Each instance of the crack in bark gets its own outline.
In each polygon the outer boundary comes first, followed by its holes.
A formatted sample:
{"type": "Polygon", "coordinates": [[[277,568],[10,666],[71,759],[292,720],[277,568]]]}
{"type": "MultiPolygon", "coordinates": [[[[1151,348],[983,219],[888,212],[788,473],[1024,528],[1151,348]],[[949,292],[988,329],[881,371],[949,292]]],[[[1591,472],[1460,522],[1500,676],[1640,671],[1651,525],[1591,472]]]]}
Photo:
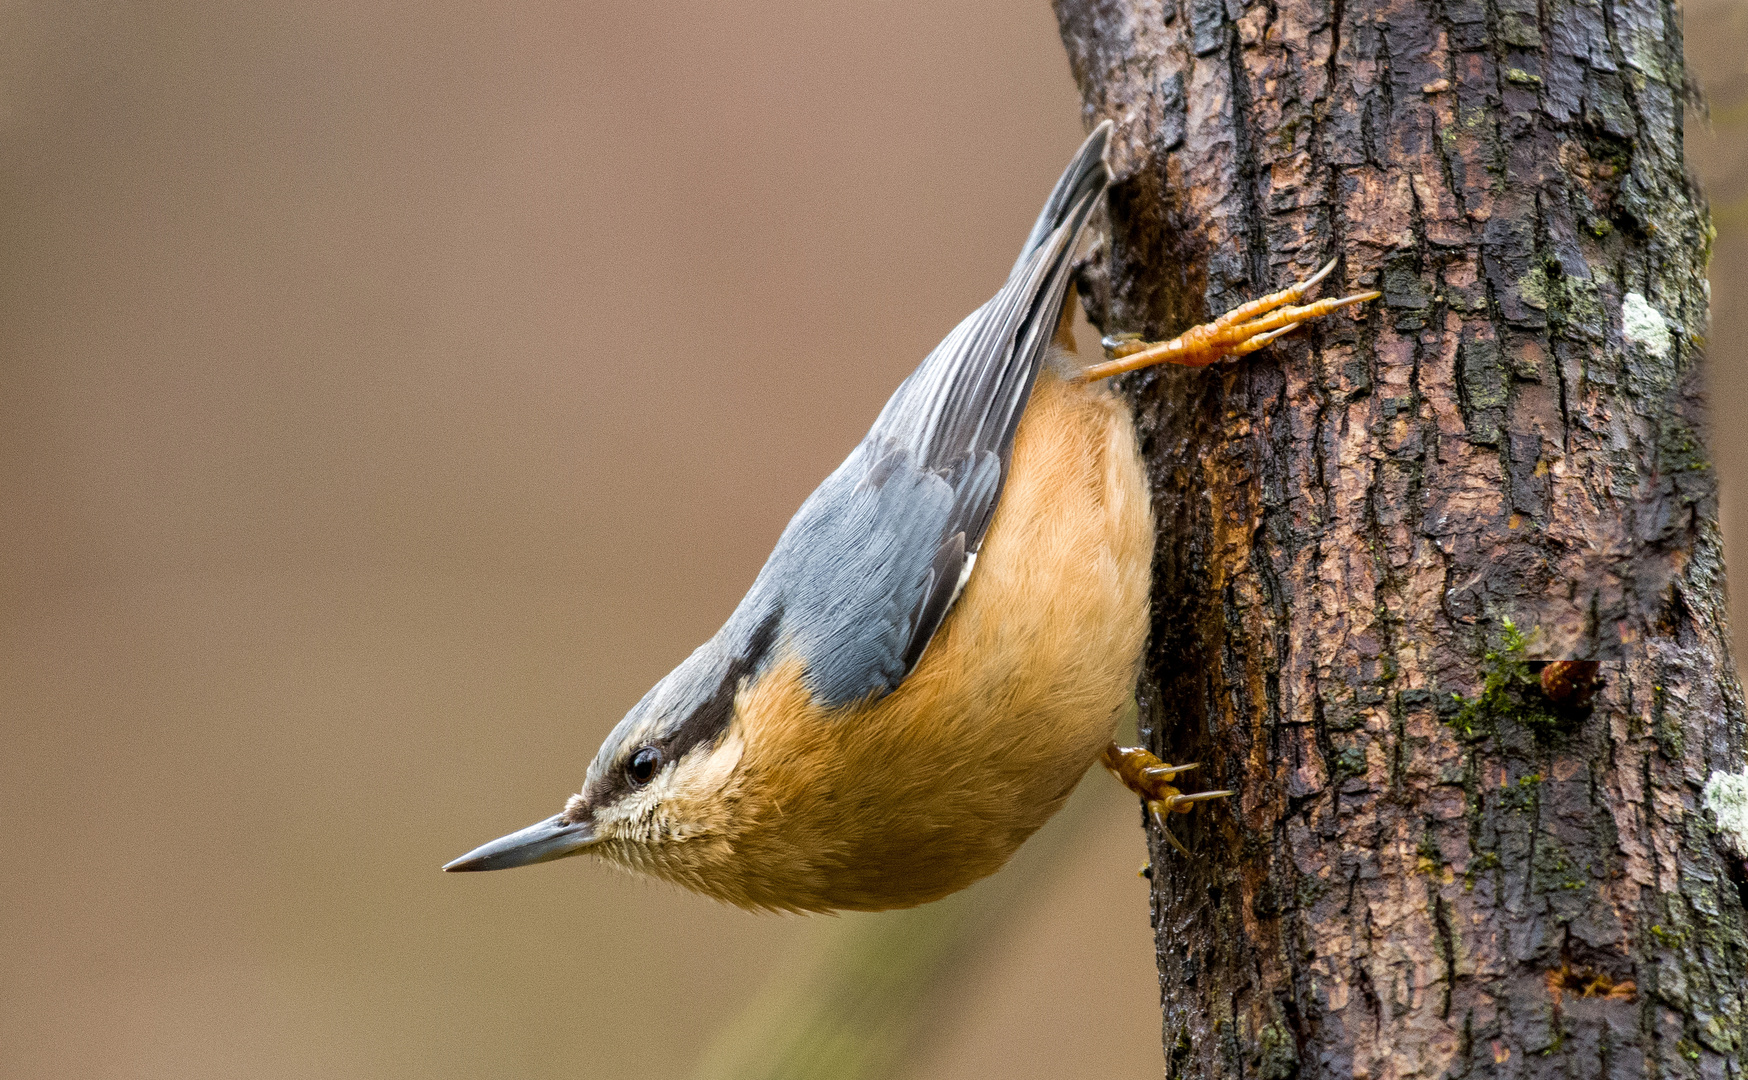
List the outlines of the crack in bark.
{"type": "Polygon", "coordinates": [[[1663,0],[1268,0],[1245,11],[1195,3],[1163,22],[1126,0],[1056,0],[1076,77],[1093,113],[1118,116],[1122,177],[1111,195],[1102,284],[1087,291],[1102,327],[1165,332],[1274,285],[1282,267],[1337,257],[1340,278],[1384,290],[1378,308],[1325,322],[1231,367],[1130,378],[1160,528],[1145,732],[1166,757],[1210,761],[1241,798],[1186,821],[1193,858],[1157,856],[1154,904],[1170,1076],[1563,1076],[1740,1073],[1748,934],[1696,803],[1707,768],[1737,767],[1748,736],[1724,641],[1712,496],[1696,431],[1699,218],[1679,168],[1679,55],[1659,34],[1674,16],[1663,0]],[[1549,732],[1507,709],[1466,735],[1452,724],[1495,669],[1507,618],[1548,648],[1599,647],[1601,628],[1625,628],[1592,713],[1549,732]],[[1548,1003],[1550,965],[1577,964],[1638,980],[1640,1001],[1548,1003]],[[1632,289],[1671,321],[1667,359],[1627,341],[1619,314],[1632,289]],[[1663,619],[1670,594],[1688,613],[1663,619]]]}

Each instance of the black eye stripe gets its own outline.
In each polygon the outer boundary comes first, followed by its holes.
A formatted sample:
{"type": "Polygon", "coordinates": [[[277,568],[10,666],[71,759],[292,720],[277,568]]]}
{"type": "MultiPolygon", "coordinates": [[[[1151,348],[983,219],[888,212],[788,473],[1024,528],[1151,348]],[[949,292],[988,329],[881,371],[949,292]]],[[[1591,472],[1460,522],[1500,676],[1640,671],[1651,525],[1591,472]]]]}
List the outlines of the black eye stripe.
{"type": "Polygon", "coordinates": [[[631,757],[626,766],[626,774],[634,786],[642,786],[652,778],[662,763],[662,753],[657,747],[645,746],[636,751],[631,757]]]}
{"type": "Polygon", "coordinates": [[[687,716],[663,741],[665,748],[678,760],[696,747],[716,741],[728,727],[734,715],[734,702],[743,682],[756,677],[761,665],[770,657],[776,645],[783,607],[778,603],[754,629],[742,653],[729,661],[709,697],[695,705],[687,716]]]}

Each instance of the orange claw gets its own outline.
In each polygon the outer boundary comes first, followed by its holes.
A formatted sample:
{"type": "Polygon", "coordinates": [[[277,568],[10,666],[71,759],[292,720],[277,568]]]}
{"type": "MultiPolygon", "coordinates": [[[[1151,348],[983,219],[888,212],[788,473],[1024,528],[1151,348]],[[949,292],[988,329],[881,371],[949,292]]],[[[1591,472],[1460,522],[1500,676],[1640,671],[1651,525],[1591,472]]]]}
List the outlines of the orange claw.
{"type": "Polygon", "coordinates": [[[1103,751],[1101,761],[1121,782],[1145,799],[1148,811],[1161,834],[1174,848],[1187,855],[1187,851],[1166,826],[1166,813],[1188,813],[1197,803],[1227,797],[1234,793],[1229,790],[1209,791],[1186,795],[1167,782],[1171,778],[1199,767],[1199,763],[1168,765],[1146,749],[1120,747],[1113,743],[1103,751]]]}
{"type": "Polygon", "coordinates": [[[1163,362],[1194,367],[1206,366],[1229,356],[1238,356],[1253,352],[1312,318],[1322,317],[1340,309],[1379,298],[1382,293],[1371,291],[1339,298],[1320,300],[1304,306],[1292,306],[1334,269],[1334,259],[1309,278],[1288,288],[1240,305],[1211,322],[1196,326],[1178,337],[1162,343],[1106,338],[1107,360],[1084,369],[1079,376],[1083,381],[1094,381],[1163,362]]]}

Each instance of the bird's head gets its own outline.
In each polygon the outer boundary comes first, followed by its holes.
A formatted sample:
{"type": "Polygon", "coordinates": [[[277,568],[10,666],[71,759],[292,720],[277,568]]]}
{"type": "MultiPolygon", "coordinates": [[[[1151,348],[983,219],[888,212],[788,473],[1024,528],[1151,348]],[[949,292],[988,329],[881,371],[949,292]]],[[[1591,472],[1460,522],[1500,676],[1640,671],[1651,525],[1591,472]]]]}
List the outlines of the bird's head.
{"type": "Polygon", "coordinates": [[[732,819],[736,772],[743,746],[734,720],[735,696],[745,674],[743,665],[719,663],[711,644],[704,647],[658,684],[613,729],[593,759],[580,792],[571,796],[559,814],[482,846],[443,867],[451,871],[485,871],[527,865],[591,851],[626,867],[665,876],[683,875],[683,865],[696,863],[711,839],[721,840],[732,819]],[[691,847],[684,858],[677,855],[681,847],[691,847]]]}

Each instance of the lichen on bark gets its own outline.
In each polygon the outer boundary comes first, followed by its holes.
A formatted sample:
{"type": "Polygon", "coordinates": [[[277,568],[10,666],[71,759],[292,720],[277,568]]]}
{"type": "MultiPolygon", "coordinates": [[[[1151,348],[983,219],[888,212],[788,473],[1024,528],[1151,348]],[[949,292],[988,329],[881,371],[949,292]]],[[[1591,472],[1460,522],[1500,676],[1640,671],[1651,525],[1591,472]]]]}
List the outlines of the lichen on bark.
{"type": "Polygon", "coordinates": [[[1191,859],[1155,847],[1154,899],[1168,1075],[1190,1077],[1739,1076],[1748,1070],[1743,859],[1719,838],[1704,799],[1708,776],[1743,770],[1745,721],[1725,624],[1714,480],[1705,454],[1699,372],[1706,322],[1704,269],[1711,233],[1683,165],[1681,28],[1673,4],[1639,0],[1056,0],[1056,11],[1088,117],[1117,120],[1108,238],[1081,275],[1090,316],[1102,329],[1165,336],[1339,258],[1335,289],[1380,288],[1380,305],[1311,327],[1251,357],[1201,372],[1153,371],[1129,377],[1160,528],[1143,728],[1164,758],[1203,761],[1211,783],[1240,791],[1229,807],[1200,810],[1182,828],[1191,859]],[[1524,664],[1569,657],[1602,659],[1603,682],[1579,714],[1544,710],[1524,664]]]}

